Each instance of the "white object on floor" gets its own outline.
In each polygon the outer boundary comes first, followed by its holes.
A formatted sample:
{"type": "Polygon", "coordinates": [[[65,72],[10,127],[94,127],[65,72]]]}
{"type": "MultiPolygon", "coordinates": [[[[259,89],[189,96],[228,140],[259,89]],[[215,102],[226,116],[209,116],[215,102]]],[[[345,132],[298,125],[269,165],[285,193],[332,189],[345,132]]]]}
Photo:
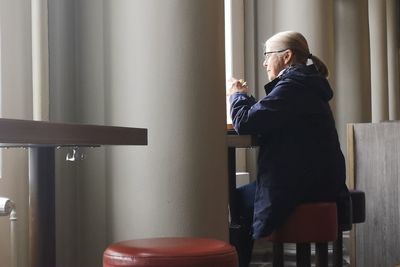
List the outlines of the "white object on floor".
{"type": "Polygon", "coordinates": [[[237,172],[236,175],[236,188],[237,188],[244,185],[248,184],[250,181],[250,176],[248,172],[237,172]]]}

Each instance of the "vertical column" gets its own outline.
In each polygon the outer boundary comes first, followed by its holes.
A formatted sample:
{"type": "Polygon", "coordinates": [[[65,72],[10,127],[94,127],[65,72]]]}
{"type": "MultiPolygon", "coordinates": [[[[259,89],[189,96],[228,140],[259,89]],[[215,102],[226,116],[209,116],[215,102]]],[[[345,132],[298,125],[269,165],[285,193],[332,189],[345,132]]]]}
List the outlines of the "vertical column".
{"type": "MultiPolygon", "coordinates": [[[[30,266],[35,267],[44,266],[49,267],[56,265],[55,256],[55,201],[54,192],[55,188],[54,171],[54,148],[30,148],[29,159],[29,256],[30,266]]],[[[48,4],[47,0],[31,0],[31,7],[32,50],[32,85],[33,107],[33,120],[49,120],[49,79],[48,24],[48,4]]]]}
{"type": "Polygon", "coordinates": [[[32,71],[33,93],[33,119],[38,120],[49,120],[49,72],[48,63],[49,59],[48,50],[48,4],[47,0],[32,0],[31,4],[32,14],[32,71]]]}
{"type": "Polygon", "coordinates": [[[399,38],[399,2],[395,0],[387,0],[387,5],[386,9],[387,13],[387,41],[388,57],[387,55],[388,63],[388,86],[389,108],[389,120],[400,120],[400,86],[399,81],[399,38]]]}
{"type": "Polygon", "coordinates": [[[105,2],[105,85],[106,123],[149,128],[149,145],[142,148],[110,148],[108,155],[107,208],[108,227],[111,240],[159,236],[207,236],[228,240],[228,196],[226,130],[224,57],[224,17],[223,0],[172,0],[168,1],[150,0],[135,1],[121,0],[105,2]]]}
{"type": "MultiPolygon", "coordinates": [[[[264,89],[263,87],[264,83],[260,84],[258,77],[258,71],[263,71],[262,64],[263,56],[262,57],[263,50],[262,43],[257,40],[258,36],[257,32],[258,26],[257,21],[258,17],[257,13],[258,7],[256,0],[243,0],[244,18],[244,32],[243,36],[244,40],[244,72],[246,80],[250,87],[255,98],[259,98],[259,92],[264,89]]],[[[246,158],[245,166],[246,170],[249,174],[249,181],[256,181],[257,171],[257,157],[258,149],[245,149],[246,153],[246,158]]],[[[265,80],[266,78],[265,71],[262,75],[265,80]]],[[[261,16],[268,16],[268,14],[264,14],[261,16]]],[[[264,34],[262,38],[266,38],[264,34]]],[[[266,94],[262,91],[262,95],[266,94]]]]}
{"type": "Polygon", "coordinates": [[[371,93],[372,115],[372,122],[377,122],[389,119],[388,118],[388,81],[387,77],[388,73],[387,60],[387,48],[386,5],[386,1],[378,0],[369,0],[368,3],[370,35],[370,46],[371,68],[371,93]]]}
{"type": "Polygon", "coordinates": [[[359,0],[355,1],[337,0],[334,5],[335,11],[335,61],[336,83],[336,122],[341,143],[343,150],[345,150],[346,140],[346,123],[369,122],[371,119],[370,67],[369,55],[370,51],[369,44],[368,11],[368,0],[359,0]]]}
{"type": "Polygon", "coordinates": [[[29,259],[31,267],[50,267],[56,265],[55,252],[55,196],[54,192],[55,186],[55,181],[54,177],[55,153],[53,147],[33,147],[29,149],[29,259]]]}

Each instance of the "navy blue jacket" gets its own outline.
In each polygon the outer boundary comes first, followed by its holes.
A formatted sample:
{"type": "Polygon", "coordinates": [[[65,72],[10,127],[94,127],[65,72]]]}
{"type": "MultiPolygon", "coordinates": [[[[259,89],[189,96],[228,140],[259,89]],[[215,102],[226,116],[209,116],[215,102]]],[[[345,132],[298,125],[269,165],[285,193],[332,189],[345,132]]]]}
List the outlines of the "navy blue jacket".
{"type": "Polygon", "coordinates": [[[266,85],[266,97],[257,102],[246,94],[240,93],[233,94],[230,98],[233,125],[238,134],[246,134],[257,135],[260,146],[258,161],[257,183],[254,206],[253,237],[256,239],[270,234],[286,220],[297,204],[304,202],[325,201],[336,201],[344,194],[348,193],[345,183],[345,162],[340,147],[334,120],[328,101],[332,98],[333,93],[326,78],[318,74],[314,65],[289,67],[277,78],[266,85]]]}

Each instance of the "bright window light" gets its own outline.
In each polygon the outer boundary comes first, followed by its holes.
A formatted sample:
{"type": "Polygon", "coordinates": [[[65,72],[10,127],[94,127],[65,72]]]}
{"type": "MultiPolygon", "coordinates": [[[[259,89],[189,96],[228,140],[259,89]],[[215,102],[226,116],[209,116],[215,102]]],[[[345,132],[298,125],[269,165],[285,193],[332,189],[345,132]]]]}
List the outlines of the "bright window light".
{"type": "MultiPolygon", "coordinates": [[[[225,74],[226,80],[227,80],[233,76],[232,69],[233,71],[232,62],[232,9],[231,0],[226,0],[224,1],[225,11],[224,9],[225,15],[225,74]]],[[[229,100],[227,96],[226,103],[226,112],[227,124],[231,124],[232,122],[230,115],[230,111],[229,100]]]]}
{"type": "MultiPolygon", "coordinates": [[[[240,79],[245,79],[244,74],[244,0],[224,0],[225,8],[225,64],[226,70],[225,74],[227,80],[233,77],[240,79]]],[[[227,98],[227,122],[228,124],[232,123],[229,113],[229,102],[227,98]]]]}
{"type": "MultiPolygon", "coordinates": [[[[2,32],[1,17],[0,18],[0,119],[2,116],[2,32]]],[[[2,169],[3,171],[2,164],[2,155],[3,153],[1,147],[0,150],[0,180],[2,176],[2,169]]],[[[1,16],[1,13],[0,15],[1,16]]]]}

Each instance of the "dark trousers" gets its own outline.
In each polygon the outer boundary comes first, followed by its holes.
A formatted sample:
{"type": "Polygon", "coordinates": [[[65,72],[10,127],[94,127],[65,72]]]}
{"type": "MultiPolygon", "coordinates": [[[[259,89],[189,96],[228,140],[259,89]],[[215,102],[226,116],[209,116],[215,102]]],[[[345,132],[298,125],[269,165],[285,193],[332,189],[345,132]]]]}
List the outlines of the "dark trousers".
{"type": "Polygon", "coordinates": [[[230,239],[230,243],[235,246],[239,257],[239,267],[247,267],[251,260],[252,251],[253,247],[252,228],[253,221],[254,203],[254,198],[255,194],[256,186],[255,182],[251,183],[236,189],[234,193],[234,202],[232,203],[233,207],[230,207],[231,211],[230,239]]]}

